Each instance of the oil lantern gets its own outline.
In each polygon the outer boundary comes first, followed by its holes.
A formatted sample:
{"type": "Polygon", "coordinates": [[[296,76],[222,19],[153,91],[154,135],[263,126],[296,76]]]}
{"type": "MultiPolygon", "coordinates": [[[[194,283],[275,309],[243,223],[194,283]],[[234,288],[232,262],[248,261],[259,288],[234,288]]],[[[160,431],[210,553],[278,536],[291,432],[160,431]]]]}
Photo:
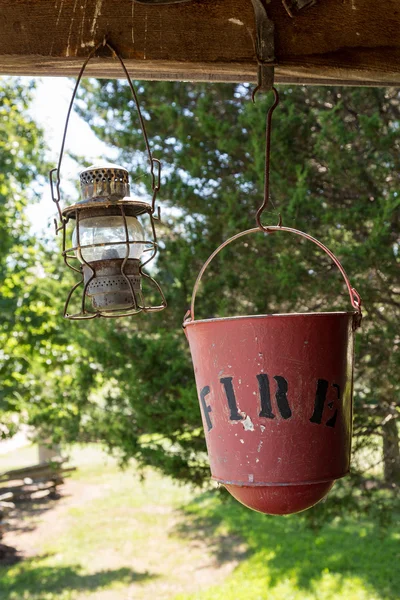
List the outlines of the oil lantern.
{"type": "Polygon", "coordinates": [[[113,317],[128,316],[143,312],[160,311],[166,307],[165,297],[158,282],[142,269],[155,257],[158,250],[155,223],[161,214],[155,205],[161,178],[161,165],[158,159],[153,158],[136,93],[122,59],[110,44],[106,41],[92,50],[81,69],[74,90],[67,115],[58,166],[50,172],[50,178],[52,197],[58,208],[59,221],[56,225],[56,232],[62,232],[62,254],[66,265],[80,276],[68,295],[64,309],[64,317],[71,319],[89,319],[97,317],[113,317]],[[126,169],[117,165],[105,163],[91,166],[83,170],[80,175],[81,200],[73,205],[60,209],[60,177],[62,161],[70,115],[79,84],[87,64],[102,45],[108,47],[119,60],[127,78],[133,96],[149,159],[152,182],[152,200],[148,202],[130,195],[129,175],[126,169]],[[139,218],[147,221],[147,235],[139,218]]]}
{"type": "Polygon", "coordinates": [[[157,250],[156,234],[151,204],[130,196],[128,170],[112,164],[93,165],[80,173],[80,181],[82,201],[63,209],[62,214],[64,224],[71,222],[73,226],[71,247],[65,247],[67,236],[65,227],[63,254],[67,265],[81,273],[81,281],[70,291],[65,308],[65,317],[74,319],[101,316],[126,316],[142,311],[148,312],[160,310],[167,305],[160,286],[152,277],[143,271],[144,265],[154,258],[157,250]],[[143,280],[150,282],[157,290],[161,299],[160,304],[153,306],[146,303],[143,291],[143,280]],[[81,309],[79,313],[70,313],[68,308],[74,293],[80,287],[82,291],[81,309]],[[152,234],[150,239],[146,239],[145,231],[138,217],[147,216],[152,234]],[[78,261],[79,267],[72,266],[78,261]]]}
{"type": "Polygon", "coordinates": [[[278,515],[295,513],[311,507],[325,497],[337,479],[348,474],[350,462],[352,415],[354,334],[361,321],[361,300],[339,261],[328,248],[307,233],[283,226],[280,218],[278,226],[263,226],[260,217],[268,203],[269,185],[269,142],[271,114],[278,102],[278,95],[275,89],[275,102],[267,117],[267,142],[264,201],[257,213],[257,227],[237,234],[223,243],[213,252],[200,271],[194,286],[190,309],[184,319],[184,330],[190,346],[212,477],[226,488],[239,502],[256,511],[278,515]],[[200,282],[209,264],[224,247],[244,236],[255,235],[297,235],[315,244],[326,253],[343,276],[352,307],[351,311],[233,316],[225,318],[195,320],[195,299],[200,282]]]}

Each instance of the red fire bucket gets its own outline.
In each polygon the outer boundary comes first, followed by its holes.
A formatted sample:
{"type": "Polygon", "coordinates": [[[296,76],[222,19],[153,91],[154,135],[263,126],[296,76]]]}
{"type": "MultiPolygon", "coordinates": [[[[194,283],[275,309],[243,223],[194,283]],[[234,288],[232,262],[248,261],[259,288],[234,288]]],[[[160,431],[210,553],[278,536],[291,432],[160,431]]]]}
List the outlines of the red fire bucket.
{"type": "Polygon", "coordinates": [[[194,304],[199,283],[210,262],[227,244],[250,233],[261,232],[258,228],[239,233],[222,244],[209,258],[200,272],[193,290],[191,308],[185,318],[184,327],[190,346],[211,469],[212,478],[225,486],[234,497],[249,508],[268,514],[289,514],[308,509],[326,496],[335,481],[349,472],[351,442],[354,332],[361,322],[361,300],[336,257],[316,239],[302,232],[287,227],[268,227],[268,231],[284,231],[299,235],[315,243],[327,253],[342,273],[350,295],[353,311],[297,314],[278,314],[194,320],[194,304]]]}

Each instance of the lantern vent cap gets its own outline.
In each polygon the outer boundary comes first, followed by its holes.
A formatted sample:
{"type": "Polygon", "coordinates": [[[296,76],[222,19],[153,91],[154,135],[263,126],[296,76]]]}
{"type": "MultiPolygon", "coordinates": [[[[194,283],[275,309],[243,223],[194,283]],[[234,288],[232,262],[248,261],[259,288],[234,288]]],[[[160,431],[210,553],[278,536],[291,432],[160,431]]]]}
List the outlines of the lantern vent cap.
{"type": "Polygon", "coordinates": [[[129,176],[128,171],[124,168],[112,163],[100,163],[89,166],[80,173],[80,178],[81,194],[83,201],[95,199],[106,199],[112,201],[116,201],[130,195],[129,176]]]}

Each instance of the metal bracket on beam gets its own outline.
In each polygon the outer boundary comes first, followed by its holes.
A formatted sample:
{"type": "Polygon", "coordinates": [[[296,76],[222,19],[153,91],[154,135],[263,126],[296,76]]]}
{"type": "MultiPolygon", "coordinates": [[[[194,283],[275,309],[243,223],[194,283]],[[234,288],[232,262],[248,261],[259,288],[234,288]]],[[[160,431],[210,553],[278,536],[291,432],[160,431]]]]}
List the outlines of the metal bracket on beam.
{"type": "MultiPolygon", "coordinates": [[[[256,89],[253,93],[253,99],[256,92],[267,92],[271,90],[273,85],[274,73],[273,62],[275,57],[274,50],[274,24],[269,18],[265,7],[262,0],[251,0],[253,6],[255,19],[256,31],[255,47],[258,64],[258,84],[256,89]]],[[[132,0],[138,3],[148,5],[176,4],[190,0],[132,0]]],[[[290,1],[306,2],[311,0],[292,0],[290,1]]]]}
{"type": "Polygon", "coordinates": [[[316,4],[317,0],[281,0],[289,16],[293,18],[295,15],[294,13],[299,11],[305,8],[308,8],[316,4]]]}
{"type": "MultiPolygon", "coordinates": [[[[258,65],[258,81],[257,86],[253,93],[253,100],[256,92],[264,93],[268,92],[272,89],[274,80],[274,62],[275,58],[274,45],[274,24],[269,18],[263,0],[251,0],[253,7],[255,19],[256,32],[255,47],[258,65]]],[[[293,10],[298,11],[316,4],[317,0],[282,0],[283,5],[290,16],[294,17],[293,10]]],[[[135,2],[148,5],[176,4],[190,0],[134,0],[135,2]]]]}
{"type": "Polygon", "coordinates": [[[190,0],[133,0],[134,2],[142,4],[151,5],[172,4],[176,4],[189,1],[190,0]]]}
{"type": "MultiPolygon", "coordinates": [[[[255,92],[268,92],[273,88],[274,72],[273,63],[275,58],[274,47],[274,24],[269,18],[265,7],[262,0],[251,0],[253,6],[255,19],[256,31],[255,48],[258,64],[258,83],[253,95],[253,100],[255,92]]],[[[175,4],[190,1],[188,0],[133,0],[141,4],[150,5],[175,4]]],[[[289,0],[292,2],[308,2],[314,0],[289,0]]],[[[286,11],[288,9],[285,3],[286,11]]]]}
{"type": "Polygon", "coordinates": [[[272,90],[274,78],[274,69],[273,64],[275,59],[274,44],[274,24],[269,18],[265,7],[262,0],[251,0],[253,5],[255,19],[256,31],[255,47],[258,64],[258,83],[256,88],[253,93],[253,100],[256,92],[266,93],[272,90]]]}
{"type": "MultiPolygon", "coordinates": [[[[282,0],[283,5],[290,16],[293,16],[293,11],[298,11],[316,4],[317,0],[282,0]]],[[[151,5],[164,4],[175,4],[190,1],[188,0],[132,0],[138,3],[151,5]]]]}

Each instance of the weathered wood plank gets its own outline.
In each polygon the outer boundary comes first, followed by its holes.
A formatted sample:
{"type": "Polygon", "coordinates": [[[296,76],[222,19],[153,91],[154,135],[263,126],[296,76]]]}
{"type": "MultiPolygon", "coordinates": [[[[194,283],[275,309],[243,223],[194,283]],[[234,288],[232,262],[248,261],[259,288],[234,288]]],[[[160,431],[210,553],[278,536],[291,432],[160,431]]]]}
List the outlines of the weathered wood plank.
{"type": "Polygon", "coordinates": [[[38,492],[50,491],[56,490],[56,488],[64,483],[64,480],[61,478],[53,479],[46,479],[30,484],[23,484],[25,483],[16,484],[4,489],[6,489],[8,493],[12,494],[13,501],[16,502],[29,498],[38,492]]]}
{"type": "Polygon", "coordinates": [[[64,467],[65,460],[61,459],[49,462],[41,463],[7,471],[0,474],[0,481],[6,481],[11,479],[22,478],[28,476],[33,477],[36,475],[40,475],[44,472],[48,472],[54,474],[64,471],[73,470],[75,467],[64,467]]]}
{"type": "MultiPolygon", "coordinates": [[[[254,47],[254,16],[250,0],[200,0],[174,5],[145,6],[128,0],[0,0],[0,72],[4,74],[45,75],[75,75],[88,51],[106,35],[125,58],[133,78],[219,81],[255,81],[256,67],[254,47]]],[[[400,3],[396,0],[321,0],[314,6],[301,12],[292,19],[287,14],[281,0],[270,0],[268,12],[275,25],[276,72],[278,81],[288,82],[400,84],[400,3]]],[[[121,72],[117,62],[104,57],[94,59],[88,69],[88,74],[103,77],[120,76],[121,72]]]]}

